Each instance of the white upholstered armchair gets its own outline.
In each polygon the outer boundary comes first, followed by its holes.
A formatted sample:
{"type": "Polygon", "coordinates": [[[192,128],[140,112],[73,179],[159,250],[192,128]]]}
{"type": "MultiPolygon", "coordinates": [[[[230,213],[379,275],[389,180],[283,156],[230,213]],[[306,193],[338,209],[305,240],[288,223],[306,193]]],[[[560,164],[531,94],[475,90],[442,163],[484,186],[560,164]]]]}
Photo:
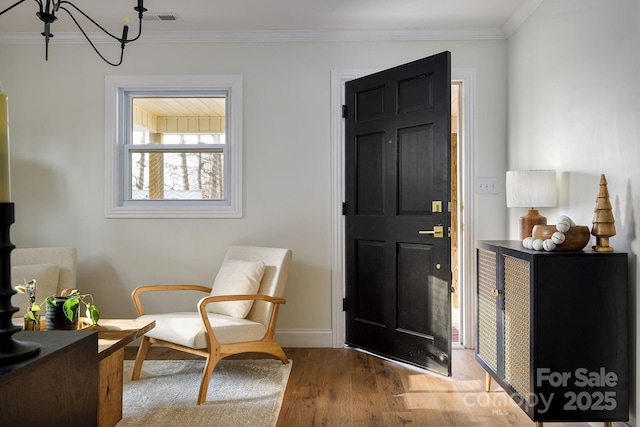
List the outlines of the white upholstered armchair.
{"type": "Polygon", "coordinates": [[[144,360],[151,345],[157,344],[204,357],[206,362],[201,382],[197,404],[205,402],[211,375],[219,360],[233,354],[249,352],[266,353],[276,356],[285,364],[290,361],[274,337],[279,305],[285,303],[283,296],[292,256],[290,249],[247,246],[232,246],[228,250],[212,287],[192,284],[172,285],[147,285],[136,288],[131,295],[140,319],[155,320],[156,327],[145,334],[140,345],[133,371],[132,380],[139,380],[144,360]],[[146,314],[140,298],[145,292],[180,291],[202,291],[208,295],[199,300],[193,312],[146,314]]]}

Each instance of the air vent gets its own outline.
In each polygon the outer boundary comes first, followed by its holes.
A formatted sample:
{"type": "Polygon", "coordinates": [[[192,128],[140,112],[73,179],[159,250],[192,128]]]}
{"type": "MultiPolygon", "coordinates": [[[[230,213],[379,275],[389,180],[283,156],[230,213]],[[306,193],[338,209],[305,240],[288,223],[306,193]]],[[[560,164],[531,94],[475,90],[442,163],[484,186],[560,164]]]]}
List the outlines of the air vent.
{"type": "Polygon", "coordinates": [[[143,15],[143,20],[146,21],[181,21],[181,18],[175,13],[147,13],[143,15]]]}

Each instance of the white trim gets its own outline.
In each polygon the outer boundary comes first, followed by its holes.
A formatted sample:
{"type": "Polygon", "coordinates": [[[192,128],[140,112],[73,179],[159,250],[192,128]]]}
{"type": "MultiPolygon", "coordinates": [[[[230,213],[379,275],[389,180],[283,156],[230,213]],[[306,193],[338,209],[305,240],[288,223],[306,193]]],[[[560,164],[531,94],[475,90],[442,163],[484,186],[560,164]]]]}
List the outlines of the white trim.
{"type": "Polygon", "coordinates": [[[313,348],[331,348],[332,344],[332,330],[307,330],[303,329],[283,330],[278,329],[276,332],[276,338],[278,342],[282,347],[313,348]]]}
{"type": "Polygon", "coordinates": [[[507,21],[502,28],[505,38],[509,38],[528,18],[538,7],[542,4],[543,0],[525,0],[516,10],[507,21]]]}
{"type": "MultiPolygon", "coordinates": [[[[281,347],[296,348],[331,348],[332,344],[332,331],[329,329],[315,329],[311,330],[307,329],[277,329],[275,333],[277,342],[279,343],[281,347]]],[[[129,347],[139,347],[139,338],[133,342],[126,345],[129,347]]]]}
{"type": "Polygon", "coordinates": [[[473,212],[475,211],[475,189],[474,185],[475,167],[475,119],[476,69],[453,68],[452,73],[452,80],[463,81],[462,102],[462,124],[458,141],[462,148],[458,166],[459,180],[458,184],[462,194],[462,198],[459,202],[459,210],[461,214],[459,221],[462,225],[459,230],[461,245],[460,249],[461,261],[459,268],[460,293],[460,311],[462,332],[461,341],[465,348],[475,348],[476,324],[475,265],[475,229],[473,212]]]}
{"type": "MultiPolygon", "coordinates": [[[[345,337],[345,321],[342,309],[342,300],[344,296],[344,218],[341,212],[342,203],[344,199],[344,122],[342,118],[342,106],[344,102],[344,82],[373,73],[381,70],[331,70],[331,146],[330,150],[331,160],[331,276],[332,300],[332,341],[334,349],[344,347],[345,337]]],[[[458,184],[463,185],[463,208],[462,219],[465,226],[460,232],[464,247],[462,247],[464,264],[459,269],[464,272],[461,285],[466,291],[462,294],[461,313],[463,324],[463,343],[475,343],[475,296],[473,282],[475,265],[473,253],[474,249],[474,228],[473,219],[474,193],[473,178],[474,174],[473,149],[475,137],[474,111],[475,105],[475,69],[463,69],[453,68],[452,73],[452,80],[462,80],[464,84],[463,107],[464,120],[462,132],[463,150],[463,165],[461,169],[464,181],[458,184]]]]}
{"type": "MultiPolygon", "coordinates": [[[[364,42],[413,41],[456,41],[479,40],[504,40],[505,36],[502,28],[495,27],[485,28],[449,29],[399,29],[377,30],[288,30],[230,31],[217,30],[209,31],[147,31],[143,30],[141,38],[134,43],[159,43],[236,42],[265,42],[269,43],[282,42],[364,42]]],[[[43,44],[43,38],[39,33],[7,32],[0,34],[0,44],[43,44]]],[[[87,43],[83,35],[79,32],[55,32],[55,38],[50,41],[51,45],[62,44],[80,44],[87,43]]],[[[87,33],[93,43],[114,43],[113,39],[101,33],[87,33]]]]}
{"type": "Polygon", "coordinates": [[[174,75],[172,76],[107,76],[105,82],[105,217],[111,218],[242,218],[243,195],[243,138],[242,134],[243,110],[243,75],[174,75]],[[227,120],[226,127],[228,150],[227,194],[227,202],[187,201],[162,201],[147,203],[143,201],[123,202],[121,198],[119,146],[122,142],[123,131],[119,126],[121,120],[121,94],[123,90],[140,90],[161,91],[178,90],[187,91],[222,89],[227,90],[227,120]]]}

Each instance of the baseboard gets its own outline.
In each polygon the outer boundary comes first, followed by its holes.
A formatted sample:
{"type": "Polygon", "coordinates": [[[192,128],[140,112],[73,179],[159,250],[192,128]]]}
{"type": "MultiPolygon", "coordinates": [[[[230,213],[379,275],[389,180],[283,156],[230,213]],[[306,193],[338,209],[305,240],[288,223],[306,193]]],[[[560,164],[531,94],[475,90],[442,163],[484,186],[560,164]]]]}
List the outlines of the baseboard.
{"type": "Polygon", "coordinates": [[[284,330],[277,329],[276,332],[276,338],[279,344],[283,347],[314,348],[331,348],[333,345],[333,338],[331,330],[304,330],[300,329],[284,330]]]}

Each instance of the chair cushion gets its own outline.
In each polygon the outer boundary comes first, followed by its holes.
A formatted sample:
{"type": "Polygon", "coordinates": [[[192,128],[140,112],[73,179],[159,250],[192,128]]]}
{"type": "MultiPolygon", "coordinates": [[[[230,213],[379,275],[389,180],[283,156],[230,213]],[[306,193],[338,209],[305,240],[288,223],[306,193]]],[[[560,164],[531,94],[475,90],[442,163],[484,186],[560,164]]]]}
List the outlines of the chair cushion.
{"type": "MultiPolygon", "coordinates": [[[[36,298],[35,303],[40,304],[49,296],[56,294],[58,285],[60,267],[56,264],[48,263],[43,264],[18,265],[11,267],[11,276],[14,288],[19,285],[24,285],[24,281],[36,280],[36,298]]],[[[18,293],[11,298],[11,304],[20,309],[18,312],[14,313],[13,317],[22,317],[26,314],[29,303],[29,299],[27,295],[22,293],[18,293]]],[[[44,319],[44,305],[39,313],[44,319]]]]}
{"type": "MultiPolygon", "coordinates": [[[[199,313],[193,312],[180,312],[151,315],[144,315],[137,318],[141,320],[156,320],[156,326],[146,334],[146,336],[171,342],[192,348],[199,349],[207,348],[207,343],[205,329],[199,313]]],[[[210,313],[208,317],[217,340],[221,343],[247,342],[260,340],[265,336],[267,329],[263,324],[248,320],[214,313],[210,313]]]]}
{"type": "MultiPolygon", "coordinates": [[[[261,262],[248,261],[244,260],[225,259],[216,276],[211,292],[211,296],[230,295],[237,295],[254,294],[258,292],[265,268],[265,264],[261,262]]],[[[253,305],[253,301],[249,300],[247,301],[215,302],[208,304],[206,308],[208,312],[216,313],[230,316],[238,318],[245,318],[253,305]]]]}

